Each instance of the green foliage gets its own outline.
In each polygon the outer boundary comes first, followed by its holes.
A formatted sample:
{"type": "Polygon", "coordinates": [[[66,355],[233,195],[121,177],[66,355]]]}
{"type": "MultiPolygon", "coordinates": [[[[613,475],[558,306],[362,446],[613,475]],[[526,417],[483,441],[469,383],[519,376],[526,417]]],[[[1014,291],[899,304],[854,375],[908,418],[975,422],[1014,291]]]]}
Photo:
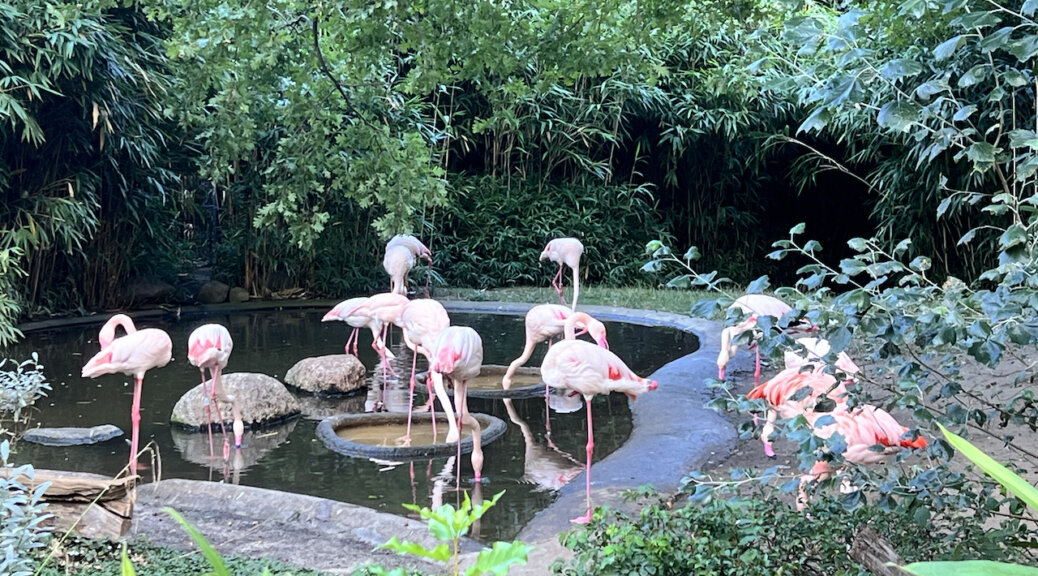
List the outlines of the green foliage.
{"type": "MultiPolygon", "coordinates": [[[[0,516],[0,573],[12,576],[28,576],[34,574],[35,564],[32,557],[33,552],[41,548],[46,544],[50,530],[40,525],[50,517],[46,512],[46,505],[42,500],[43,494],[51,484],[43,481],[31,489],[26,484],[25,479],[32,483],[35,471],[31,463],[17,467],[7,468],[8,473],[4,477],[0,477],[0,510],[4,511],[0,516]]],[[[10,443],[7,439],[0,442],[0,466],[9,467],[10,443]]]]}
{"type": "Polygon", "coordinates": [[[540,253],[552,238],[563,236],[577,237],[585,244],[585,253],[581,263],[581,280],[616,285],[629,284],[637,278],[636,258],[644,242],[659,235],[660,224],[654,213],[655,201],[646,189],[599,185],[543,185],[536,187],[515,184],[489,177],[475,178],[459,178],[455,187],[459,195],[438,222],[442,235],[432,237],[431,244],[441,273],[448,285],[492,288],[508,284],[531,285],[547,281],[556,271],[554,263],[537,261],[540,253]]]}
{"type": "Polygon", "coordinates": [[[644,488],[637,502],[640,511],[634,516],[607,508],[583,530],[567,534],[564,544],[576,554],[567,562],[560,560],[553,565],[553,574],[568,576],[588,575],[667,574],[733,574],[766,576],[785,573],[865,576],[870,572],[847,556],[851,541],[866,527],[884,535],[904,558],[917,559],[960,558],[976,550],[1003,550],[1002,555],[1014,556],[1000,545],[996,537],[978,528],[964,534],[948,531],[942,517],[916,517],[893,513],[870,504],[848,509],[837,499],[816,500],[807,514],[793,510],[789,503],[759,488],[743,497],[717,498],[702,502],[672,503],[644,488]]]}
{"type": "Polygon", "coordinates": [[[14,369],[0,370],[0,421],[10,421],[13,428],[8,430],[0,425],[0,434],[11,436],[13,440],[20,437],[22,429],[29,423],[29,415],[26,409],[30,408],[52,388],[42,371],[43,367],[38,364],[38,356],[34,352],[31,358],[20,363],[9,359],[0,360],[0,369],[9,365],[14,369]]]}
{"type": "MultiPolygon", "coordinates": [[[[407,508],[420,514],[422,519],[426,520],[431,534],[444,543],[433,549],[426,548],[420,544],[400,541],[395,537],[381,547],[403,553],[448,563],[455,576],[461,574],[459,562],[460,541],[472,525],[483,516],[488,509],[495,505],[504,492],[500,492],[491,499],[474,506],[466,493],[462,505],[456,509],[451,504],[445,504],[434,510],[428,508],[405,504],[407,508]]],[[[495,542],[491,549],[484,549],[479,552],[474,563],[464,571],[465,576],[477,576],[490,573],[500,576],[505,576],[514,564],[524,564],[531,547],[520,542],[495,542]]],[[[401,569],[387,570],[378,566],[367,566],[361,573],[365,575],[403,576],[407,573],[401,569]]]]}

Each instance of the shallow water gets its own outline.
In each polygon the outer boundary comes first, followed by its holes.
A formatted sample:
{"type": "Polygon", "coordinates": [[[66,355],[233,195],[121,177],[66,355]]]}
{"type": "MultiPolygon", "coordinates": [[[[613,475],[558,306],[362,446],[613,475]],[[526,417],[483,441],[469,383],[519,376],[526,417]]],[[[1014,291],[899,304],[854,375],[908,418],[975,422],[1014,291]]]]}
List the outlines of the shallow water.
{"type": "MultiPolygon", "coordinates": [[[[207,436],[171,427],[168,416],[178,398],[201,381],[198,369],[186,362],[186,341],[191,331],[203,323],[220,323],[229,328],[235,344],[226,372],[259,372],[281,379],[294,363],[306,357],[342,353],[350,327],[340,322],[319,322],[326,309],[287,310],[140,320],[137,328],[156,327],[168,330],[174,343],[173,360],[166,367],[154,369],[143,380],[141,445],[152,442],[159,457],[155,468],[149,455],[142,456],[140,474],[149,482],[158,471],[162,477],[233,482],[324,497],[414,517],[402,504],[425,506],[461,501],[454,477],[458,470],[453,457],[399,464],[344,456],[328,450],[313,434],[319,419],[338,413],[357,413],[372,409],[378,390],[340,398],[321,398],[299,395],[305,416],[272,429],[247,431],[243,449],[223,460],[222,435],[214,434],[215,457],[210,457],[207,436]]],[[[568,413],[550,412],[551,436],[546,435],[546,407],[544,397],[509,401],[469,397],[469,410],[498,416],[509,425],[504,436],[485,446],[483,495],[488,498],[505,489],[506,494],[483,520],[474,536],[488,540],[512,539],[531,518],[554,499],[555,491],[583,469],[586,434],[585,411],[571,399],[553,398],[553,404],[568,413]]],[[[127,464],[133,378],[114,374],[92,380],[79,377],[81,367],[98,349],[97,336],[99,324],[31,332],[22,343],[3,352],[5,357],[23,361],[35,350],[54,391],[40,401],[33,422],[47,427],[113,424],[127,432],[127,441],[116,440],[93,446],[47,447],[21,442],[13,459],[18,463],[32,462],[38,468],[73,470],[114,475],[127,464]]],[[[695,350],[695,335],[675,330],[606,322],[611,348],[643,377],[669,361],[695,350]]],[[[523,318],[519,316],[451,314],[453,324],[473,326],[484,338],[485,364],[507,365],[523,348],[523,318]]],[[[625,395],[595,398],[595,461],[603,458],[625,442],[631,431],[631,416],[625,395]]],[[[391,411],[406,411],[407,383],[412,359],[396,329],[391,340],[398,378],[390,378],[385,401],[391,411]]],[[[360,357],[378,382],[382,380],[368,330],[361,330],[360,357]]],[[[461,489],[472,492],[472,471],[467,456],[461,458],[461,489]]],[[[547,346],[542,343],[526,366],[538,366],[547,346]]],[[[423,394],[416,396],[416,406],[425,401],[423,394]]]]}

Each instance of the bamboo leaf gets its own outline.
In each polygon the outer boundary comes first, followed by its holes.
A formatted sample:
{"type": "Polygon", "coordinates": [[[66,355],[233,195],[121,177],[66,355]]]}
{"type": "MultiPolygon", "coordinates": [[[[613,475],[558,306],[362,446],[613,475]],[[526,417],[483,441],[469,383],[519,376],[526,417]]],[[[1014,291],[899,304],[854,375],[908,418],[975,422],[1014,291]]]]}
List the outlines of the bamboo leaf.
{"type": "Polygon", "coordinates": [[[938,423],[939,428],[951,444],[965,456],[1002,485],[1010,492],[1022,500],[1034,510],[1038,510],[1038,490],[1024,479],[996,461],[965,439],[953,433],[938,423]]]}
{"type": "Polygon", "coordinates": [[[1038,576],[1038,568],[998,562],[978,560],[967,561],[922,562],[910,564],[901,568],[917,576],[1038,576]]]}
{"type": "Polygon", "coordinates": [[[171,507],[165,507],[163,510],[176,520],[200,549],[212,568],[213,572],[216,576],[231,576],[231,575],[218,551],[213,547],[197,528],[171,507]]]}

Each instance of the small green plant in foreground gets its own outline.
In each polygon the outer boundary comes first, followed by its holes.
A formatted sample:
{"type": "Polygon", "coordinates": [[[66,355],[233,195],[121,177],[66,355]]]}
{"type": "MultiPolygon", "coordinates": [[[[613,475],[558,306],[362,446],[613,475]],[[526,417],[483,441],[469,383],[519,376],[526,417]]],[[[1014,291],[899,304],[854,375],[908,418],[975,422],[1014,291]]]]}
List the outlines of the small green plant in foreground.
{"type": "MultiPolygon", "coordinates": [[[[428,522],[429,530],[436,538],[444,543],[431,550],[417,543],[403,542],[394,537],[382,547],[404,554],[409,554],[450,564],[453,576],[475,576],[490,573],[500,576],[506,575],[514,564],[524,564],[532,547],[520,542],[495,542],[491,549],[480,550],[474,564],[464,571],[460,572],[459,551],[461,538],[466,535],[470,527],[492,507],[504,493],[504,490],[488,501],[473,507],[467,492],[460,508],[456,509],[448,503],[435,509],[404,504],[408,509],[420,513],[422,519],[428,522]]],[[[389,571],[379,566],[368,566],[361,572],[366,576],[404,576],[409,573],[399,568],[389,571]]]]}

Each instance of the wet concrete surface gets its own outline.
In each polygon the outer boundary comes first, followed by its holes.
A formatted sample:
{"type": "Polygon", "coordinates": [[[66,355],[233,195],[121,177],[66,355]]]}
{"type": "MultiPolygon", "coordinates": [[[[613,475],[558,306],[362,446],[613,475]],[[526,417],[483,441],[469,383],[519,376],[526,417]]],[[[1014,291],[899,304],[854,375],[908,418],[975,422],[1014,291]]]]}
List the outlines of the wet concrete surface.
{"type": "MultiPolygon", "coordinates": [[[[393,536],[433,545],[423,522],[348,504],[283,492],[198,481],[170,480],[141,488],[135,516],[134,533],[146,536],[155,543],[184,548],[190,545],[184,531],[160,509],[172,505],[196,525],[223,552],[277,558],[302,567],[318,569],[333,574],[348,574],[366,562],[436,571],[431,564],[373,549],[393,536]]],[[[659,382],[658,389],[647,393],[631,404],[634,421],[633,434],[622,447],[594,465],[592,471],[592,503],[624,509],[623,492],[647,484],[666,494],[678,490],[682,478],[711,459],[723,458],[735,446],[736,430],[725,417],[703,406],[712,397],[704,382],[715,375],[721,323],[672,314],[612,307],[583,306],[579,308],[601,320],[680,328],[697,334],[701,347],[694,353],[672,361],[649,376],[659,382]]],[[[569,520],[582,515],[586,508],[584,474],[580,474],[561,490],[555,502],[535,516],[517,538],[535,547],[526,566],[513,568],[511,575],[545,575],[556,558],[567,557],[569,552],[559,543],[559,536],[573,528],[569,520]]],[[[531,304],[484,302],[443,302],[448,311],[524,314],[531,304]]],[[[735,359],[729,369],[738,369],[753,356],[745,353],[735,359]]],[[[479,544],[470,541],[465,545],[469,559],[478,551],[479,544]]]]}

